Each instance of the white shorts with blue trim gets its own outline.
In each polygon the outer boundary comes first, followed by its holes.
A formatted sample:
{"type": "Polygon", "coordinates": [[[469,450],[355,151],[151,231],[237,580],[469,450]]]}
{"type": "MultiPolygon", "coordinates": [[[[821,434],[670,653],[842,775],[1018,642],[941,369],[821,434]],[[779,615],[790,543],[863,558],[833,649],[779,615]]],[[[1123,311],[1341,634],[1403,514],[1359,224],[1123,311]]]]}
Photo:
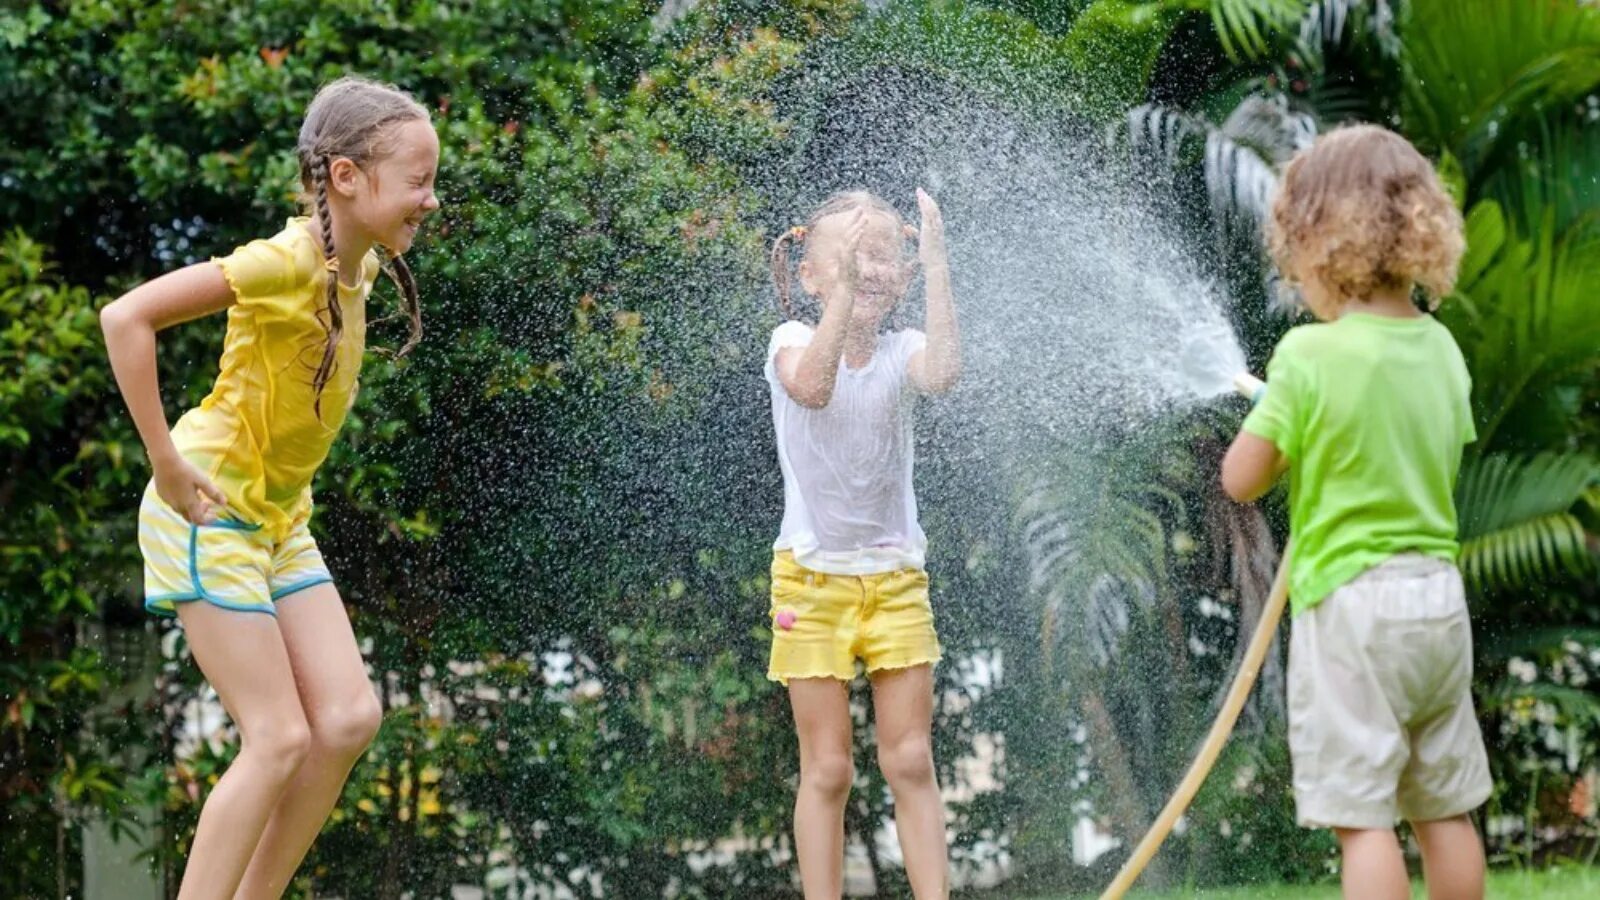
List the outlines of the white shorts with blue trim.
{"type": "Polygon", "coordinates": [[[138,538],[144,560],[145,608],[154,613],[173,617],[178,603],[202,600],[223,608],[275,614],[275,602],[289,594],[333,580],[308,529],[308,516],[298,521],[284,539],[276,542],[257,525],[224,518],[210,525],[195,526],[160,499],[152,482],[146,489],[140,508],[138,538]]]}

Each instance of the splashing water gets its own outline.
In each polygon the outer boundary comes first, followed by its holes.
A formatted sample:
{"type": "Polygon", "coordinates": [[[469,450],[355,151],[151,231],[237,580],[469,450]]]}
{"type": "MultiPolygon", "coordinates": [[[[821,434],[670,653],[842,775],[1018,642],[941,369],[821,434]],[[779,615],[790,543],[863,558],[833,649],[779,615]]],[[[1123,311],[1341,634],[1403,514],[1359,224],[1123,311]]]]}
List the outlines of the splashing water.
{"type": "MultiPolygon", "coordinates": [[[[791,200],[776,205],[802,212],[830,190],[866,185],[905,210],[915,210],[910,197],[918,184],[927,187],[944,208],[966,372],[955,403],[1007,444],[1022,435],[1047,440],[1078,440],[1102,427],[1130,423],[1226,393],[1246,363],[1213,278],[1197,260],[1194,248],[1182,246],[1174,210],[1138,179],[1122,154],[1108,152],[1101,137],[1070,124],[1028,122],[1013,110],[967,97],[940,96],[940,86],[903,79],[875,76],[868,91],[836,99],[799,163],[791,200]]],[[[914,292],[899,324],[921,326],[920,292],[914,292]]]]}
{"type": "MultiPolygon", "coordinates": [[[[1028,118],[1001,101],[988,102],[927,78],[890,71],[863,77],[860,91],[842,90],[830,97],[786,184],[774,187],[774,206],[799,219],[830,191],[866,186],[909,213],[915,187],[926,186],[944,210],[964,369],[960,386],[919,421],[920,494],[930,515],[960,521],[962,528],[1010,540],[1028,576],[1027,597],[1008,609],[989,594],[946,599],[942,616],[957,605],[981,604],[985,636],[1008,632],[1020,656],[1057,654],[1062,634],[1086,620],[1091,637],[1059,653],[1087,652],[1088,666],[1109,666],[1137,619],[1153,614],[1154,584],[1073,562],[1122,509],[1098,504],[1109,482],[1137,482],[1152,476],[1115,452],[1098,452],[1125,434],[1161,428],[1161,419],[1231,392],[1233,378],[1247,367],[1220,284],[1230,265],[1186,241],[1177,204],[1094,129],[1028,118]],[[1048,497],[1044,515],[1014,506],[1018,496],[1048,497]]],[[[1083,863],[1116,841],[1138,838],[1123,824],[1113,837],[1096,832],[1111,806],[1089,803],[1072,842],[1083,863]]],[[[1121,654],[1117,676],[1136,693],[1159,695],[1176,673],[1144,658],[1121,654]]],[[[1087,734],[1062,732],[1031,745],[1034,752],[1073,758],[1087,734]]],[[[893,327],[922,326],[922,291],[914,289],[893,327]]],[[[1171,707],[1164,727],[1196,729],[1200,723],[1171,707]]],[[[1147,735],[1135,739],[1147,761],[1161,741],[1147,735]]],[[[1020,738],[1038,725],[1012,721],[1008,737],[1020,738]]],[[[1086,785],[1095,772],[1074,761],[1074,776],[1086,785]]],[[[960,540],[949,526],[932,540],[960,540]]]]}

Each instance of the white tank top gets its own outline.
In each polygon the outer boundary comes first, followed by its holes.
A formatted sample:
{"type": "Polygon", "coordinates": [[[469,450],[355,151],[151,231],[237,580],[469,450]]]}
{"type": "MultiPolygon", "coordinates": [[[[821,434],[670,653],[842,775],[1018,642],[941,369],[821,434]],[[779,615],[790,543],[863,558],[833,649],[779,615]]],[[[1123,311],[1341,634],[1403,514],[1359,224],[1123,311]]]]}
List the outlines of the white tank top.
{"type": "Polygon", "coordinates": [[[781,348],[809,346],[814,330],[803,322],[788,321],[773,331],[764,371],[770,388],[777,449],[785,486],[785,507],[782,528],[773,550],[790,550],[800,565],[819,572],[846,575],[873,574],[924,566],[926,538],[919,524],[913,486],[912,394],[907,377],[907,362],[926,345],[924,335],[915,329],[881,334],[873,356],[863,368],[851,369],[842,359],[830,402],[823,409],[808,409],[793,401],[777,375],[775,357],[781,348]]]}

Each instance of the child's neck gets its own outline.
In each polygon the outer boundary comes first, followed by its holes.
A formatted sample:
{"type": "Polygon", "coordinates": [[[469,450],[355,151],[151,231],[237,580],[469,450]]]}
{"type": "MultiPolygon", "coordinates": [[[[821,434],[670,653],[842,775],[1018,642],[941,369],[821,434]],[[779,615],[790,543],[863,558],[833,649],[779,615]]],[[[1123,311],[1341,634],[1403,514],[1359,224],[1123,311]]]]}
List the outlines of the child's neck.
{"type": "MultiPolygon", "coordinates": [[[[335,249],[339,264],[339,282],[346,288],[359,286],[362,276],[363,260],[374,245],[372,241],[353,226],[341,224],[341,219],[349,218],[334,215],[333,229],[335,249]]],[[[320,249],[324,246],[320,218],[314,215],[310,218],[309,227],[320,249]]]]}
{"type": "Polygon", "coordinates": [[[1379,289],[1362,298],[1348,300],[1341,309],[1340,316],[1352,312],[1392,318],[1415,318],[1421,315],[1411,298],[1411,291],[1409,285],[1403,288],[1387,288],[1379,289]]]}

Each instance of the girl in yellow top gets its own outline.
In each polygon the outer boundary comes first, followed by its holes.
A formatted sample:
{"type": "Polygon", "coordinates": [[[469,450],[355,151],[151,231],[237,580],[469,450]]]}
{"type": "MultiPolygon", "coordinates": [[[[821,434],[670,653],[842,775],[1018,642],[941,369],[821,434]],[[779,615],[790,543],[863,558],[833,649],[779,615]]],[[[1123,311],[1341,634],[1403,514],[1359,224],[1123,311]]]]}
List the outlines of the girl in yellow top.
{"type": "Polygon", "coordinates": [[[309,108],[296,145],[302,181],[313,216],[291,219],[278,235],[243,246],[229,256],[185,267],[136,288],[102,310],[102,322],[112,367],[152,463],[153,477],[140,510],[139,541],[144,556],[147,609],[179,618],[194,657],[239,729],[242,749],[202,809],[179,895],[180,899],[280,897],[334,805],[349,771],[376,733],[382,714],[341,600],[307,527],[311,509],[310,485],[354,399],[365,342],[365,302],[381,267],[374,247],[386,248],[389,271],[404,297],[412,328],[403,353],[421,336],[415,285],[403,260],[424,218],[439,208],[433,189],[440,148],[426,109],[391,86],[349,76],[324,86],[309,108]],[[156,379],[155,332],[225,308],[229,318],[220,372],[212,393],[168,432],[156,379]]]}

